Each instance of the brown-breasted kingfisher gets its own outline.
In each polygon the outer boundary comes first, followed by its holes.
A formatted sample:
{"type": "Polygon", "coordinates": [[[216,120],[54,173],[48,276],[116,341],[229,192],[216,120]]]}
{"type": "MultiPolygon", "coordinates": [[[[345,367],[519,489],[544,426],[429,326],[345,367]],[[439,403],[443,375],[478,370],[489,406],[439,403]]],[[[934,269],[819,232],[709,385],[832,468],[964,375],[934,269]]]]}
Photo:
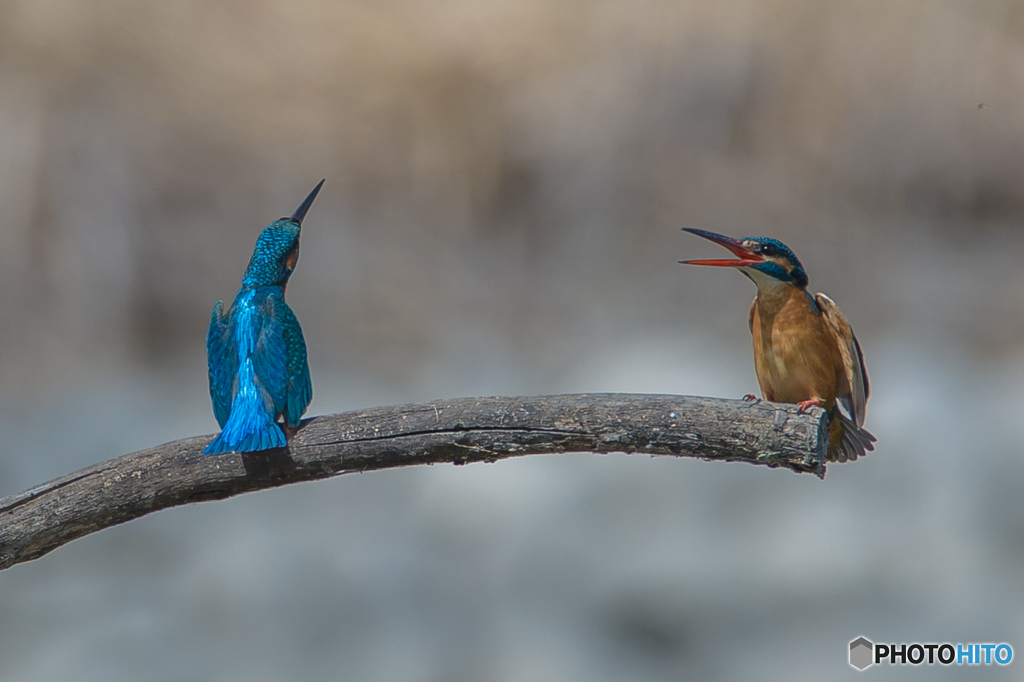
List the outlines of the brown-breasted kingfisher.
{"type": "Polygon", "coordinates": [[[812,296],[807,290],[808,278],[801,263],[792,250],[778,240],[765,237],[733,238],[700,229],[682,228],[686,231],[719,244],[733,253],[737,259],[709,259],[679,261],[685,264],[736,268],[756,284],[757,292],[749,311],[748,324],[752,334],[755,371],[763,398],[770,401],[798,404],[801,413],[814,405],[825,409],[829,417],[829,445],[826,460],[840,462],[852,461],[874,449],[875,437],[863,428],[869,391],[869,383],[860,345],[848,321],[835,303],[822,292],[812,296]]]}

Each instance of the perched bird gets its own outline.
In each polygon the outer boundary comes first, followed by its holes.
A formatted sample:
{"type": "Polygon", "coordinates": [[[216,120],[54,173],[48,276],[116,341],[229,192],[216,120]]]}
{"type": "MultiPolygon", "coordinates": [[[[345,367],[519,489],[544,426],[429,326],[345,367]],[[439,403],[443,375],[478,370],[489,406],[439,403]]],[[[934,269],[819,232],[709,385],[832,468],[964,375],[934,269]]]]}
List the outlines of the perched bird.
{"type": "Polygon", "coordinates": [[[300,325],[284,298],[285,288],[297,262],[301,223],[323,184],[322,179],[291,216],[274,221],[260,234],[239,291],[225,316],[221,300],[214,305],[207,337],[209,380],[214,414],[223,431],[204,449],[204,454],[256,451],[286,446],[286,437],[276,419],[282,415],[287,426],[296,427],[313,396],[304,339],[300,325]]]}
{"type": "Polygon", "coordinates": [[[763,397],[771,401],[798,404],[801,413],[813,406],[823,407],[830,416],[828,461],[847,462],[873,450],[874,436],[863,428],[869,391],[869,384],[860,347],[849,323],[834,302],[821,292],[812,297],[807,291],[808,278],[798,258],[787,246],[772,238],[752,237],[737,239],[698,229],[682,228],[686,231],[719,244],[730,250],[738,259],[687,260],[680,263],[697,265],[734,267],[753,281],[758,290],[750,309],[748,323],[752,334],[755,369],[763,397]]]}

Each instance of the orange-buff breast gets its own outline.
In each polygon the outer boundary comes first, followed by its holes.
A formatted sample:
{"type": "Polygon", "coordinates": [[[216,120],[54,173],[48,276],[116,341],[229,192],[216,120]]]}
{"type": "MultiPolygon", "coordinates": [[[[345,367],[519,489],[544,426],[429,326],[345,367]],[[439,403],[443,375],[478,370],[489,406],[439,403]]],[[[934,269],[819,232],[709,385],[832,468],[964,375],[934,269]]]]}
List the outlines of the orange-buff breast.
{"type": "Polygon", "coordinates": [[[761,292],[753,304],[750,318],[756,374],[764,397],[771,401],[794,403],[810,400],[818,400],[824,409],[831,410],[835,404],[842,367],[842,359],[834,339],[827,329],[819,311],[804,290],[786,287],[775,296],[761,292]]]}

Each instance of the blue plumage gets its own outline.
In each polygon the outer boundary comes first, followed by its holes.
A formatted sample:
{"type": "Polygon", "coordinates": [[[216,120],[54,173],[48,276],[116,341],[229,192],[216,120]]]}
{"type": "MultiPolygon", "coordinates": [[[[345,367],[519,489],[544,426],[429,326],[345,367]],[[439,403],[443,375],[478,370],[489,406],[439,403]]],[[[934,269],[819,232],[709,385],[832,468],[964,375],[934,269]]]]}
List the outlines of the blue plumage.
{"type": "Polygon", "coordinates": [[[313,395],[302,328],[284,298],[285,287],[297,261],[301,222],[323,184],[322,179],[292,216],[272,222],[261,234],[243,279],[241,289],[225,315],[222,300],[215,303],[207,336],[210,390],[214,414],[223,431],[204,449],[204,454],[256,451],[287,446],[285,435],[277,420],[280,415],[288,426],[297,426],[313,395]]]}

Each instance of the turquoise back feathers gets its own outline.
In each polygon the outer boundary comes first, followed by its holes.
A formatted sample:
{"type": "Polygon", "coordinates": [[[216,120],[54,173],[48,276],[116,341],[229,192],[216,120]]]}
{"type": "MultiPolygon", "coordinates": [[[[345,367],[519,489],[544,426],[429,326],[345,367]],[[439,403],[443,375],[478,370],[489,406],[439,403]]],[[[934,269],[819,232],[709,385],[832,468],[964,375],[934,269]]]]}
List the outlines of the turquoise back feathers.
{"type": "Polygon", "coordinates": [[[221,300],[214,305],[207,337],[210,391],[214,414],[223,431],[204,450],[205,454],[257,451],[287,446],[285,434],[278,422],[279,416],[289,427],[297,427],[312,397],[312,387],[301,326],[284,298],[286,284],[297,263],[301,222],[323,184],[322,179],[292,216],[273,222],[261,233],[242,281],[242,288],[225,314],[221,300]]]}

